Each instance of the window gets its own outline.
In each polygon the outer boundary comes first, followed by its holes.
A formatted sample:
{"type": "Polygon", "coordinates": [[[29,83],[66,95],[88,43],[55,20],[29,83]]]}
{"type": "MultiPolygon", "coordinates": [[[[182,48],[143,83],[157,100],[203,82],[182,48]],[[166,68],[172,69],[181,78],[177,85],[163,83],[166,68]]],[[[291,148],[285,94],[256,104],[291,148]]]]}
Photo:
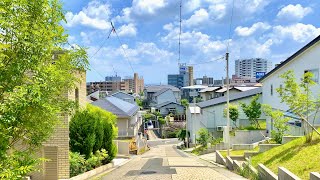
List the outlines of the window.
{"type": "Polygon", "coordinates": [[[270,95],[273,96],[273,85],[271,83],[270,90],[270,95]]]}
{"type": "Polygon", "coordinates": [[[319,69],[313,69],[309,70],[305,70],[304,73],[305,73],[309,72],[313,74],[313,76],[311,80],[312,80],[317,83],[319,82],[319,69]]]}

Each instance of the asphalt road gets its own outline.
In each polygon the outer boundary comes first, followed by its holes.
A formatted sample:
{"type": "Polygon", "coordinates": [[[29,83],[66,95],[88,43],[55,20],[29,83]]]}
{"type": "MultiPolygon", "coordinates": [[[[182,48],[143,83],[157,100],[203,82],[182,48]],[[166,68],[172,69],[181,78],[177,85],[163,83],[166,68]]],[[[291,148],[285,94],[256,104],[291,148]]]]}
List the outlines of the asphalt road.
{"type": "Polygon", "coordinates": [[[103,177],[101,178],[104,180],[197,180],[195,179],[204,180],[211,180],[218,179],[216,180],[231,179],[243,179],[242,177],[235,174],[229,171],[224,168],[218,167],[212,164],[202,160],[194,156],[189,155],[177,149],[174,144],[179,141],[176,139],[168,139],[162,140],[161,139],[157,140],[149,141],[151,149],[143,155],[135,156],[129,162],[122,166],[112,171],[103,177]]]}

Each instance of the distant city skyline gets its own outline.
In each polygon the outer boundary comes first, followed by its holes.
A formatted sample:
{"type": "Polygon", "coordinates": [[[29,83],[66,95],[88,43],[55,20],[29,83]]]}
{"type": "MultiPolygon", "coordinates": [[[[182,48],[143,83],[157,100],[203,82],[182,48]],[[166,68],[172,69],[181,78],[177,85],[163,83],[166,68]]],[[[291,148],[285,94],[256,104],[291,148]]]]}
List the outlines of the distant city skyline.
{"type": "MultiPolygon", "coordinates": [[[[245,0],[240,3],[236,1],[234,9],[234,19],[231,29],[231,41],[228,36],[230,21],[232,1],[184,0],[182,6],[181,62],[181,63],[194,64],[194,77],[201,77],[205,75],[219,79],[225,76],[225,63],[223,59],[207,64],[198,64],[204,62],[214,60],[225,55],[226,45],[230,41],[230,77],[234,72],[234,63],[236,59],[253,58],[262,58],[271,60],[274,65],[284,60],[311,40],[320,34],[320,27],[318,23],[320,15],[317,11],[320,7],[319,1],[315,0],[306,1],[290,0],[277,1],[273,0],[245,0]]],[[[140,0],[129,1],[101,0],[86,1],[68,0],[63,0],[67,23],[63,23],[69,35],[68,41],[72,44],[78,44],[87,48],[91,67],[87,74],[87,81],[102,81],[105,76],[118,74],[123,77],[133,74],[133,71],[144,77],[146,84],[167,84],[167,74],[176,74],[178,66],[179,4],[180,0],[150,0],[146,1],[140,0]],[[110,21],[112,21],[121,41],[113,34],[107,39],[111,29],[110,21]]]]}

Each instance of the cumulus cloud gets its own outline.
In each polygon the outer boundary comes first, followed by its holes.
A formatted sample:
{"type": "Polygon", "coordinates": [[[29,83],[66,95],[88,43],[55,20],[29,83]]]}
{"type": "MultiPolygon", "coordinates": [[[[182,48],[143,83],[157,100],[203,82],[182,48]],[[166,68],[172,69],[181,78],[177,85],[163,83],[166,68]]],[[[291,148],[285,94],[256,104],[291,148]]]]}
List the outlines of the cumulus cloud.
{"type": "Polygon", "coordinates": [[[238,36],[250,36],[254,34],[254,33],[258,31],[261,32],[262,30],[262,32],[271,28],[271,27],[268,23],[258,22],[254,24],[250,27],[244,27],[240,26],[236,27],[235,32],[238,36]]]}
{"type": "Polygon", "coordinates": [[[126,25],[123,25],[119,28],[118,33],[119,36],[136,36],[137,32],[137,30],[134,24],[130,23],[126,25]]]}
{"type": "Polygon", "coordinates": [[[300,43],[304,43],[314,38],[320,34],[320,28],[318,28],[310,24],[306,24],[299,23],[295,24],[287,26],[283,26],[279,25],[274,27],[272,35],[274,39],[278,41],[278,43],[280,43],[284,40],[287,39],[291,39],[300,43]]]}
{"type": "Polygon", "coordinates": [[[111,13],[110,6],[107,4],[103,4],[97,1],[92,1],[78,13],[67,12],[65,16],[67,21],[66,27],[71,27],[81,24],[79,25],[87,26],[92,28],[104,30],[110,28],[110,24],[109,24],[108,20],[110,17],[111,13]]]}
{"type": "Polygon", "coordinates": [[[304,7],[299,4],[294,5],[290,4],[284,7],[278,12],[277,17],[279,20],[293,22],[297,22],[304,18],[307,15],[312,12],[312,9],[309,7],[304,7]]]}
{"type": "Polygon", "coordinates": [[[205,11],[207,10],[202,8],[194,12],[194,14],[188,19],[183,22],[183,26],[184,25],[188,27],[197,26],[203,23],[208,21],[209,19],[209,15],[207,11],[205,11]]]}

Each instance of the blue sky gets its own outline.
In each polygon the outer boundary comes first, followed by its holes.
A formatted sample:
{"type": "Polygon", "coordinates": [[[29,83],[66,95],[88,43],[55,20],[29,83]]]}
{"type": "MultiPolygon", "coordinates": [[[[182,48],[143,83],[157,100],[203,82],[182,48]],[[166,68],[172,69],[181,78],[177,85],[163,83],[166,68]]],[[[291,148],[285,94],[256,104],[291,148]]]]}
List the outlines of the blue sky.
{"type": "MultiPolygon", "coordinates": [[[[231,30],[231,36],[229,40],[229,28],[232,5],[232,0],[183,0],[182,5],[181,63],[198,64],[194,66],[194,77],[200,77],[205,75],[220,79],[225,75],[225,61],[215,59],[224,56],[228,41],[230,45],[230,66],[231,74],[234,73],[234,59],[261,57],[271,60],[274,64],[284,60],[307,43],[320,34],[320,14],[316,12],[320,7],[318,0],[280,0],[235,0],[233,24],[231,30]],[[213,61],[215,62],[205,64],[200,62],[213,61]]],[[[66,14],[67,23],[64,23],[71,44],[77,44],[88,48],[89,60],[92,68],[87,73],[87,81],[101,81],[104,76],[117,74],[121,76],[132,76],[134,71],[143,76],[146,84],[167,84],[167,74],[173,74],[178,72],[178,45],[179,23],[179,0],[96,0],[92,1],[62,0],[66,14]],[[107,39],[111,29],[110,22],[114,23],[120,40],[113,34],[107,39]],[[100,47],[99,52],[95,54],[100,47]]]]}

